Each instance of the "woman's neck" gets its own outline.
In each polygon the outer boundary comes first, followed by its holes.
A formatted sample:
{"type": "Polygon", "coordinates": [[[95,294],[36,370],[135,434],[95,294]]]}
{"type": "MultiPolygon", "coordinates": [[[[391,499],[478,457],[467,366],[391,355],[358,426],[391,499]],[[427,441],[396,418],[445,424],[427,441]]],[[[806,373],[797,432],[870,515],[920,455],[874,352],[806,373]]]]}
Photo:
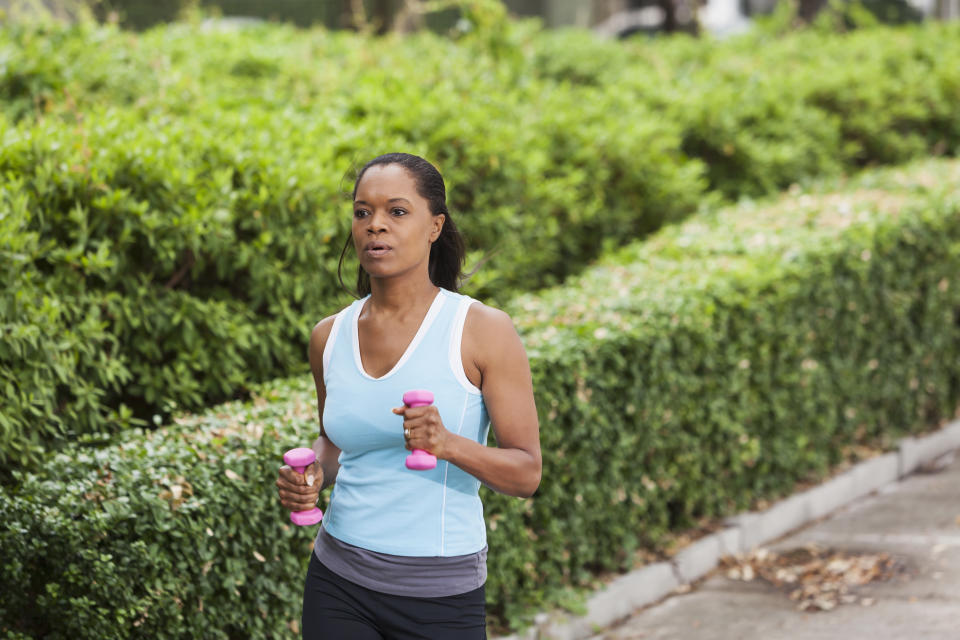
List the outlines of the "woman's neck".
{"type": "Polygon", "coordinates": [[[419,309],[433,301],[438,291],[438,287],[432,283],[428,276],[408,279],[403,278],[371,279],[371,304],[376,310],[392,314],[401,313],[414,309],[419,309]]]}

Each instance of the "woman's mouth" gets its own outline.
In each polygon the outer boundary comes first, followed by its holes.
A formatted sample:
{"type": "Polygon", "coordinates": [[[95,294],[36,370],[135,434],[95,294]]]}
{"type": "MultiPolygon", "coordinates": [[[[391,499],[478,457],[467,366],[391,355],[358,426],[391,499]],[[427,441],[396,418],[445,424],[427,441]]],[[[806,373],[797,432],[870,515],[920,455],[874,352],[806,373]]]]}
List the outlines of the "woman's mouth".
{"type": "Polygon", "coordinates": [[[368,256],[376,258],[384,256],[392,250],[390,246],[383,243],[373,242],[368,244],[364,247],[364,251],[368,256]]]}

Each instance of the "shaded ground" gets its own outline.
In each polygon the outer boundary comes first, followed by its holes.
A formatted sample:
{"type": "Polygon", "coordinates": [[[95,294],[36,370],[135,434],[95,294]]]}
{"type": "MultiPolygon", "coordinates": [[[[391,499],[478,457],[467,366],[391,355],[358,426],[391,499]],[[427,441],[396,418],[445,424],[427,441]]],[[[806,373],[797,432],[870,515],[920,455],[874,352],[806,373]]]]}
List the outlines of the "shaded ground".
{"type": "Polygon", "coordinates": [[[768,546],[765,553],[731,559],[690,593],[671,597],[596,635],[595,640],[748,640],[861,640],[959,640],[960,632],[960,457],[933,473],[919,473],[836,512],[832,516],[768,546]],[[789,594],[805,587],[809,591],[793,598],[789,594]]]}

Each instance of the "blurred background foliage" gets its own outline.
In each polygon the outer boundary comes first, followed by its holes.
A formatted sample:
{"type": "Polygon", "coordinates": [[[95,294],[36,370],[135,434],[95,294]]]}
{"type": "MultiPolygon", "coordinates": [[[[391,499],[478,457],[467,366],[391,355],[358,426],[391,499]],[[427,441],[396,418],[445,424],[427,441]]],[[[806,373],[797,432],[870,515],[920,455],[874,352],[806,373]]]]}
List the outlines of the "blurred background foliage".
{"type": "MultiPolygon", "coordinates": [[[[491,539],[490,610],[496,625],[522,627],[537,609],[570,602],[569,590],[595,585],[597,572],[621,570],[662,553],[669,534],[821,476],[861,445],[890,446],[896,436],[936,427],[957,407],[960,313],[955,159],[891,172],[875,168],[960,152],[960,23],[919,19],[952,12],[956,0],[928,4],[736,5],[753,26],[740,36],[717,27],[709,5],[457,1],[315,3],[322,15],[290,17],[281,1],[253,17],[254,3],[168,4],[173,23],[136,13],[135,4],[6,2],[0,36],[0,467],[0,622],[7,637],[280,637],[295,624],[297,596],[288,576],[302,568],[305,538],[286,526],[268,486],[281,451],[315,432],[304,346],[313,323],[350,300],[338,283],[337,263],[349,225],[349,193],[355,168],[377,153],[405,148],[438,163],[448,182],[450,204],[472,247],[466,293],[509,309],[530,350],[548,459],[544,486],[534,501],[487,495],[491,539]],[[755,205],[785,189],[791,194],[784,206],[755,205]],[[573,500],[606,508],[570,509],[573,500]],[[665,38],[627,36],[685,31],[665,38]]],[[[347,255],[345,281],[357,266],[347,255]]]]}
{"type": "Polygon", "coordinates": [[[954,18],[960,16],[960,2],[956,0],[503,0],[390,0],[170,0],[162,3],[149,0],[0,0],[0,8],[41,7],[60,16],[75,16],[87,10],[100,20],[117,22],[125,28],[141,30],[197,12],[231,18],[277,21],[304,27],[322,26],[329,29],[356,29],[378,33],[411,31],[424,28],[443,33],[466,27],[471,16],[499,5],[513,18],[538,18],[546,27],[571,27],[592,28],[602,33],[623,37],[638,33],[678,32],[699,33],[702,29],[721,34],[741,29],[748,21],[778,12],[788,16],[796,25],[813,23],[821,14],[828,14],[831,22],[850,28],[867,21],[895,24],[920,21],[926,18],[954,18]]]}
{"type": "MultiPolygon", "coordinates": [[[[605,39],[582,29],[544,29],[537,21],[511,21],[505,6],[493,0],[462,0],[419,4],[424,10],[458,11],[456,32],[375,35],[354,30],[303,29],[264,22],[220,23],[195,7],[179,22],[138,33],[84,19],[71,23],[10,21],[0,33],[0,199],[5,209],[0,313],[7,322],[0,358],[3,412],[0,416],[0,460],[5,465],[36,464],[45,448],[80,439],[101,439],[130,426],[164,423],[176,412],[248,394],[248,385],[302,370],[309,326],[345,302],[336,267],[350,220],[343,213],[353,171],[365,158],[400,147],[421,153],[445,169],[452,207],[471,243],[468,267],[483,266],[465,285],[470,295],[501,305],[519,293],[559,284],[605,253],[716,202],[762,196],[797,183],[929,155],[954,155],[960,140],[960,43],[955,22],[888,27],[855,13],[862,28],[846,32],[837,14],[822,12],[814,23],[798,29],[793,6],[784,4],[751,33],[727,39],[689,37],[605,39]]],[[[348,255],[345,281],[356,267],[348,255]]],[[[361,31],[375,28],[366,13],[361,31]]]]}

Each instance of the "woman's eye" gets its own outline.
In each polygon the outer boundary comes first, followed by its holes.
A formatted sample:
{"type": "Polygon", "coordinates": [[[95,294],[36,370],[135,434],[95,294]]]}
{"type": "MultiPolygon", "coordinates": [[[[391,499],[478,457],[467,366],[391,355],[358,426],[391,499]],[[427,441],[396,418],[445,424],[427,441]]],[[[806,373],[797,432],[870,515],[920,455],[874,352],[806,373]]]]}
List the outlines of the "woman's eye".
{"type": "Polygon", "coordinates": [[[406,214],[407,212],[403,209],[399,208],[395,208],[391,210],[392,215],[397,216],[407,215],[406,214]]]}
{"type": "Polygon", "coordinates": [[[357,218],[362,218],[369,214],[366,210],[361,209],[358,209],[354,211],[354,217],[357,218]]]}

